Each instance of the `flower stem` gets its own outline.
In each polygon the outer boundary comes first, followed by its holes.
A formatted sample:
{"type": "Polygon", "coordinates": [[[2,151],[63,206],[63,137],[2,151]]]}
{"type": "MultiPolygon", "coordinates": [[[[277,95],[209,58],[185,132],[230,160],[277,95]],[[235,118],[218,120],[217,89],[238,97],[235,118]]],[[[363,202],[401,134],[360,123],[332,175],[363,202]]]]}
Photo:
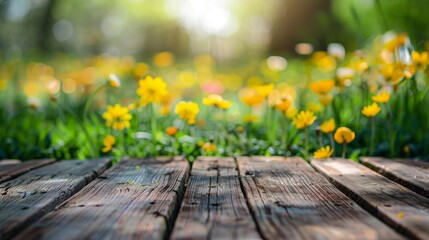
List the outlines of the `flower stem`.
{"type": "Polygon", "coordinates": [[[309,130],[307,126],[305,129],[305,157],[308,158],[309,150],[309,130]]]}
{"type": "Polygon", "coordinates": [[[332,131],[331,133],[329,133],[330,142],[333,152],[334,158],[335,156],[335,144],[333,136],[333,135],[332,131]]]}
{"type": "Polygon", "coordinates": [[[156,120],[154,104],[152,103],[150,104],[151,114],[151,126],[152,144],[151,150],[152,152],[152,156],[156,156],[156,142],[157,124],[156,120]]]}
{"type": "Polygon", "coordinates": [[[370,147],[370,155],[372,156],[374,152],[375,136],[375,122],[374,118],[371,118],[371,130],[370,147]]]}
{"type": "Polygon", "coordinates": [[[346,158],[347,147],[347,143],[344,143],[343,145],[342,158],[346,158]]]}

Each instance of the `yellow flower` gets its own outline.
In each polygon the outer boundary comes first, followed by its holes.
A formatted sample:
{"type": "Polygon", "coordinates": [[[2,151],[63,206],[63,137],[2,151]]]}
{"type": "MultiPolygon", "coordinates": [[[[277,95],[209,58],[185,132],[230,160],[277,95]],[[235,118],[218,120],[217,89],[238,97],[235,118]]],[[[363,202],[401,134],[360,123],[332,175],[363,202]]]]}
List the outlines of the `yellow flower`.
{"type": "Polygon", "coordinates": [[[107,135],[104,139],[103,141],[104,147],[102,150],[103,153],[107,152],[111,150],[113,145],[115,144],[115,140],[114,136],[110,135],[107,135]]]}
{"type": "Polygon", "coordinates": [[[202,147],[203,150],[208,153],[215,152],[217,149],[216,145],[212,143],[207,142],[203,144],[202,147]]]}
{"type": "Polygon", "coordinates": [[[355,134],[353,131],[346,127],[342,127],[338,128],[334,135],[334,138],[337,143],[341,144],[348,143],[352,142],[355,138],[355,134]]]}
{"type": "Polygon", "coordinates": [[[232,104],[232,102],[230,101],[225,100],[221,101],[219,104],[218,102],[218,107],[221,109],[225,110],[230,108],[232,104]]]}
{"type": "Polygon", "coordinates": [[[256,88],[255,89],[259,94],[260,95],[264,97],[262,98],[266,98],[274,88],[274,84],[270,83],[272,84],[263,85],[254,87],[256,88]]]}
{"type": "Polygon", "coordinates": [[[179,115],[180,118],[188,121],[188,124],[192,125],[195,124],[195,119],[196,117],[199,112],[199,107],[197,103],[193,102],[188,102],[182,101],[177,104],[175,109],[175,113],[179,115]]]}
{"type": "Polygon", "coordinates": [[[367,117],[370,118],[374,117],[375,116],[379,113],[381,109],[376,102],[371,105],[369,105],[363,108],[362,110],[362,114],[367,117]]]}
{"type": "Polygon", "coordinates": [[[118,77],[114,74],[110,74],[109,73],[108,82],[111,86],[115,88],[119,88],[121,85],[121,83],[118,77]]]}
{"type": "Polygon", "coordinates": [[[398,34],[391,39],[385,43],[384,48],[389,51],[392,52],[393,52],[400,46],[404,45],[408,42],[409,42],[408,36],[406,34],[400,33],[402,34],[398,34]]]}
{"type": "Polygon", "coordinates": [[[149,66],[147,64],[143,63],[138,63],[135,68],[134,71],[135,76],[139,78],[146,74],[149,70],[149,66]]]}
{"type": "Polygon", "coordinates": [[[171,66],[174,62],[174,55],[170,52],[161,52],[155,55],[153,60],[155,65],[162,68],[171,66]]]}
{"type": "Polygon", "coordinates": [[[310,84],[310,87],[314,93],[321,95],[324,95],[330,92],[333,88],[335,84],[334,80],[330,79],[325,79],[327,80],[322,80],[314,82],[310,84]]]}
{"type": "Polygon", "coordinates": [[[109,106],[107,107],[107,111],[103,113],[103,117],[106,121],[106,126],[111,127],[115,130],[122,130],[125,128],[129,128],[130,126],[130,121],[132,117],[128,112],[129,111],[127,107],[123,107],[119,104],[115,104],[114,106],[109,106]]]}
{"type": "Polygon", "coordinates": [[[336,66],[336,62],[335,58],[329,55],[328,54],[327,52],[323,51],[316,51],[312,56],[312,61],[314,65],[324,71],[328,72],[334,70],[336,66]]]}
{"type": "Polygon", "coordinates": [[[404,78],[406,74],[404,71],[403,67],[392,65],[394,64],[384,64],[380,69],[380,71],[383,76],[385,81],[391,83],[395,84],[399,82],[404,78]]]}
{"type": "Polygon", "coordinates": [[[320,103],[321,103],[325,106],[328,106],[333,100],[333,95],[331,94],[328,94],[324,95],[319,95],[319,99],[320,103]]]}
{"type": "Polygon", "coordinates": [[[259,93],[258,91],[252,88],[244,88],[240,90],[239,95],[241,101],[247,105],[252,106],[257,105],[263,102],[264,100],[264,96],[260,94],[259,93]]]}
{"type": "Polygon", "coordinates": [[[334,131],[335,129],[336,123],[335,125],[335,120],[332,118],[322,123],[320,127],[320,130],[325,133],[330,133],[334,131]]]}
{"type": "Polygon", "coordinates": [[[177,127],[170,126],[169,128],[168,126],[165,130],[166,133],[170,136],[175,136],[177,134],[178,130],[178,129],[177,127]]]}
{"type": "Polygon", "coordinates": [[[276,101],[276,102],[274,106],[276,109],[282,112],[286,113],[289,108],[290,108],[291,104],[292,104],[290,99],[288,97],[284,96],[280,98],[276,101]]]}
{"type": "Polygon", "coordinates": [[[225,110],[229,108],[232,104],[232,102],[230,101],[224,100],[220,95],[212,94],[204,98],[203,99],[203,104],[207,106],[214,106],[225,110]]]}
{"type": "Polygon", "coordinates": [[[203,104],[207,106],[215,106],[224,99],[219,95],[214,94],[210,94],[210,95],[204,98],[203,99],[203,104]]]}
{"type": "Polygon", "coordinates": [[[294,107],[292,107],[288,109],[285,114],[288,119],[293,119],[296,115],[298,112],[298,110],[294,107]]]}
{"type": "Polygon", "coordinates": [[[323,147],[314,152],[314,158],[319,159],[329,158],[333,153],[333,149],[329,146],[325,146],[327,147],[323,147]]]}
{"type": "Polygon", "coordinates": [[[141,105],[145,105],[149,103],[158,103],[162,101],[164,97],[168,94],[167,89],[167,84],[159,77],[153,78],[152,76],[148,76],[144,79],[140,79],[138,84],[139,86],[137,90],[137,94],[141,97],[141,105]]]}
{"type": "Polygon", "coordinates": [[[381,103],[386,103],[390,100],[390,96],[391,96],[389,93],[385,92],[381,93],[379,93],[379,94],[372,97],[372,99],[374,102],[381,103]]]}
{"type": "Polygon", "coordinates": [[[428,52],[425,52],[419,53],[415,51],[413,51],[412,54],[412,59],[413,61],[412,68],[414,72],[418,70],[425,70],[429,62],[429,56],[428,52]]]}
{"type": "Polygon", "coordinates": [[[309,126],[313,124],[316,119],[316,118],[313,113],[314,112],[308,111],[300,111],[297,116],[293,119],[293,124],[297,127],[295,128],[301,129],[309,126]]]}

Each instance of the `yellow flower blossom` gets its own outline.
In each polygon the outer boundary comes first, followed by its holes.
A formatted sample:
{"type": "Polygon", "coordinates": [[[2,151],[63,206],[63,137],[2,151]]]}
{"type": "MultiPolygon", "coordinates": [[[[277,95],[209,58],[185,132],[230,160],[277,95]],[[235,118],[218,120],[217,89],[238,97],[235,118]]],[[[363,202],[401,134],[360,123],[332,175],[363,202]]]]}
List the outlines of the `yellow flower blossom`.
{"type": "Polygon", "coordinates": [[[140,78],[146,74],[149,70],[149,66],[147,64],[143,63],[138,63],[135,68],[134,71],[135,76],[139,78],[140,78]]]}
{"type": "Polygon", "coordinates": [[[274,106],[276,109],[282,112],[286,113],[287,111],[290,107],[292,103],[290,99],[288,97],[284,96],[277,100],[277,101],[274,106]]]}
{"type": "Polygon", "coordinates": [[[405,73],[403,69],[399,67],[392,64],[384,64],[380,69],[380,71],[383,76],[385,81],[391,83],[395,84],[399,82],[405,77],[405,73]]]}
{"type": "Polygon", "coordinates": [[[157,54],[154,57],[153,61],[156,66],[162,68],[171,66],[174,62],[174,55],[170,52],[161,52],[157,54]]]}
{"type": "Polygon", "coordinates": [[[300,111],[297,116],[293,119],[293,124],[297,127],[295,128],[301,129],[312,125],[316,119],[316,118],[313,113],[314,112],[308,111],[300,111]]]}
{"type": "Polygon", "coordinates": [[[329,55],[327,52],[323,51],[316,51],[312,56],[312,61],[314,65],[324,71],[328,72],[334,70],[336,66],[336,61],[334,57],[329,55]]]}
{"type": "Polygon", "coordinates": [[[103,113],[103,117],[106,121],[106,126],[111,127],[115,130],[122,130],[125,128],[129,128],[130,126],[130,121],[132,117],[128,112],[129,111],[127,107],[123,107],[119,104],[115,104],[114,106],[109,106],[107,107],[107,111],[103,113]]]}
{"type": "Polygon", "coordinates": [[[333,149],[329,146],[325,146],[327,147],[323,147],[319,149],[314,152],[314,158],[319,159],[329,158],[333,153],[333,149]]]}
{"type": "Polygon", "coordinates": [[[144,79],[140,79],[138,84],[139,86],[137,90],[137,94],[141,97],[141,105],[145,105],[149,103],[158,103],[162,101],[164,97],[168,94],[167,89],[167,84],[159,77],[153,78],[152,76],[148,76],[144,79]]]}
{"type": "Polygon", "coordinates": [[[108,78],[108,82],[111,86],[115,88],[119,88],[121,85],[121,83],[118,77],[114,74],[109,74],[108,78]]]}
{"type": "Polygon", "coordinates": [[[225,110],[229,109],[232,105],[232,102],[230,101],[224,100],[222,101],[218,104],[218,106],[219,108],[225,110]]]}
{"type": "Polygon", "coordinates": [[[375,116],[379,113],[381,109],[377,103],[373,103],[372,105],[365,106],[362,110],[362,114],[367,117],[370,118],[374,117],[375,116]]]}
{"type": "Polygon", "coordinates": [[[310,87],[314,93],[321,95],[324,95],[330,92],[333,88],[335,84],[335,81],[331,79],[327,79],[325,80],[321,80],[314,82],[310,84],[310,87]]]}
{"type": "Polygon", "coordinates": [[[260,104],[264,101],[264,96],[260,94],[259,93],[256,89],[252,88],[244,88],[240,90],[239,95],[241,101],[247,105],[252,106],[260,104]]]}
{"type": "Polygon", "coordinates": [[[203,104],[207,106],[214,106],[225,110],[232,106],[232,102],[230,101],[224,100],[220,95],[212,94],[210,94],[210,95],[204,98],[203,99],[203,104]]]}
{"type": "Polygon", "coordinates": [[[288,109],[285,114],[288,119],[292,119],[297,115],[298,111],[295,107],[292,107],[288,109]]]}
{"type": "Polygon", "coordinates": [[[270,83],[272,84],[263,85],[254,87],[256,88],[255,89],[259,94],[260,95],[264,98],[268,97],[268,96],[270,93],[274,88],[274,84],[270,83]]]}
{"type": "Polygon", "coordinates": [[[176,105],[175,112],[179,117],[180,118],[188,121],[188,124],[192,125],[196,123],[195,119],[200,110],[198,104],[194,102],[190,102],[181,101],[176,105]]]}
{"type": "Polygon", "coordinates": [[[355,134],[353,131],[346,127],[341,127],[337,129],[334,135],[334,138],[337,143],[341,144],[348,143],[352,142],[355,138],[355,134]]]}
{"type": "Polygon", "coordinates": [[[335,121],[333,118],[330,119],[322,123],[320,127],[320,130],[325,133],[330,133],[334,131],[336,126],[335,121]]]}
{"type": "Polygon", "coordinates": [[[103,141],[104,147],[102,150],[103,153],[110,151],[112,148],[112,147],[115,143],[116,142],[114,136],[110,135],[107,135],[104,139],[103,141]]]}
{"type": "Polygon", "coordinates": [[[208,153],[212,153],[216,151],[217,149],[216,145],[212,143],[207,142],[203,144],[201,148],[206,152],[208,153]]]}
{"type": "Polygon", "coordinates": [[[385,43],[384,48],[389,51],[392,52],[394,52],[398,47],[406,44],[409,40],[408,36],[406,34],[400,33],[402,34],[397,34],[396,36],[385,43]]]}
{"type": "Polygon", "coordinates": [[[425,70],[429,62],[429,56],[428,52],[423,52],[421,53],[414,51],[412,53],[412,60],[413,62],[411,67],[413,72],[417,71],[418,70],[425,70]]]}
{"type": "Polygon", "coordinates": [[[381,103],[387,103],[390,99],[391,94],[390,96],[390,94],[386,92],[382,92],[377,95],[373,96],[372,99],[374,102],[381,103]]]}

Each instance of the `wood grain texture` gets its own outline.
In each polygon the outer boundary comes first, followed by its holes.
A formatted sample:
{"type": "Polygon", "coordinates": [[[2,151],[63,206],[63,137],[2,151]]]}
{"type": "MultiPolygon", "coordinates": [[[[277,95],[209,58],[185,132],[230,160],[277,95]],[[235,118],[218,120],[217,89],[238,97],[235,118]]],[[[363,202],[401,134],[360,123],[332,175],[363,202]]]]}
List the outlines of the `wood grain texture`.
{"type": "Polygon", "coordinates": [[[238,161],[243,188],[262,235],[266,239],[404,239],[387,226],[361,208],[318,173],[307,163],[300,158],[264,157],[239,157],[238,161]]]}
{"type": "Polygon", "coordinates": [[[54,240],[65,239],[158,239],[165,238],[178,210],[181,197],[184,192],[184,186],[189,173],[189,165],[187,161],[181,158],[167,160],[158,158],[157,160],[142,160],[132,159],[124,160],[108,170],[77,194],[70,199],[55,211],[45,216],[17,237],[17,239],[50,239],[54,240]]]}
{"type": "Polygon", "coordinates": [[[363,207],[397,230],[412,238],[419,239],[429,239],[429,199],[419,195],[408,189],[390,180],[362,165],[350,160],[342,159],[328,159],[326,160],[312,160],[311,162],[314,167],[323,174],[340,189],[356,201],[363,207]]]}
{"type": "Polygon", "coordinates": [[[401,161],[383,158],[371,157],[363,157],[359,159],[363,164],[373,169],[392,180],[424,196],[429,198],[429,169],[426,167],[419,167],[414,164],[407,164],[406,160],[401,161]]]}
{"type": "Polygon", "coordinates": [[[111,160],[105,159],[91,160],[86,161],[76,160],[62,161],[30,171],[12,180],[0,184],[0,234],[1,238],[8,238],[12,236],[22,229],[52,210],[62,202],[81,189],[109,166],[111,160]]]}
{"type": "Polygon", "coordinates": [[[16,177],[31,170],[53,163],[55,161],[50,159],[48,160],[35,160],[18,163],[4,164],[0,165],[0,183],[7,181],[16,177]]]}
{"type": "Polygon", "coordinates": [[[244,196],[241,190],[237,168],[233,158],[199,157],[193,164],[191,176],[171,239],[259,239],[261,238],[257,231],[256,227],[246,203],[244,196]]]}

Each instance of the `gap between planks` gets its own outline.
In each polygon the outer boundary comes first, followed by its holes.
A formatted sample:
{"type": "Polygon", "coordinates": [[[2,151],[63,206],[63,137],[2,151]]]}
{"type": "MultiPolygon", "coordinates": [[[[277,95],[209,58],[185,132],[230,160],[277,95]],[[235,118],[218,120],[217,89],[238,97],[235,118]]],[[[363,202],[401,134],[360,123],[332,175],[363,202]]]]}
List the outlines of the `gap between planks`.
{"type": "Polygon", "coordinates": [[[314,159],[310,162],[317,170],[323,174],[344,193],[352,198],[360,205],[368,211],[398,231],[413,239],[428,239],[429,233],[429,199],[422,196],[392,181],[364,166],[350,160],[338,158],[333,159],[318,160],[314,159]]]}
{"type": "Polygon", "coordinates": [[[181,158],[165,159],[158,158],[154,160],[130,159],[121,161],[113,167],[109,169],[79,192],[65,202],[61,207],[42,218],[19,235],[16,239],[59,239],[63,240],[68,239],[161,239],[167,238],[181,202],[185,184],[189,174],[189,162],[181,158]]]}
{"type": "Polygon", "coordinates": [[[388,178],[396,182],[425,197],[429,198],[429,163],[425,162],[421,162],[411,160],[395,159],[389,159],[378,157],[361,157],[360,162],[388,178]]]}
{"type": "Polygon", "coordinates": [[[240,176],[245,194],[262,235],[266,239],[390,239],[404,239],[398,233],[361,208],[318,173],[306,162],[298,157],[285,158],[281,157],[239,157],[237,160],[239,164],[240,176]]]}
{"type": "Polygon", "coordinates": [[[29,225],[51,211],[65,200],[77,192],[101,173],[110,165],[111,160],[107,159],[101,159],[99,160],[84,161],[78,160],[70,160],[58,162],[28,172],[12,180],[0,184],[0,237],[6,239],[12,237],[29,225]]]}

